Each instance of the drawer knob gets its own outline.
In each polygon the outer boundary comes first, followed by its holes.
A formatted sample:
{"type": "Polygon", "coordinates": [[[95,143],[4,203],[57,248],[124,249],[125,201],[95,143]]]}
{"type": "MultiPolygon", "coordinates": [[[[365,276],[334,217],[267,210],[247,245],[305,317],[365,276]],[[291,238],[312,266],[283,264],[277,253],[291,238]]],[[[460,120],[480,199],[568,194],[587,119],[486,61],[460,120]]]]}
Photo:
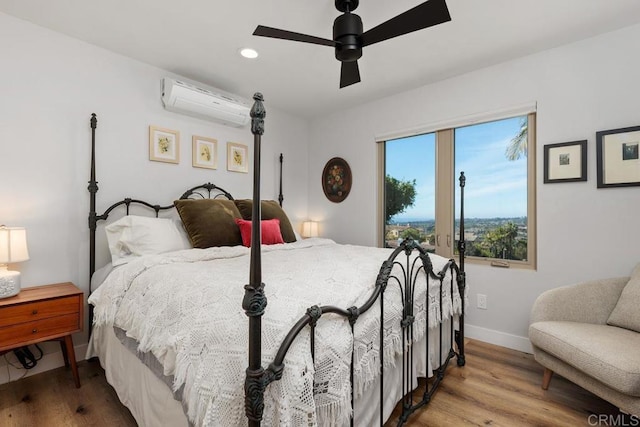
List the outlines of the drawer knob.
{"type": "Polygon", "coordinates": [[[35,327],[32,331],[33,334],[34,332],[34,334],[38,332],[38,331],[35,327]]]}
{"type": "Polygon", "coordinates": [[[36,315],[38,312],[38,310],[34,309],[32,312],[33,315],[36,315]]]}

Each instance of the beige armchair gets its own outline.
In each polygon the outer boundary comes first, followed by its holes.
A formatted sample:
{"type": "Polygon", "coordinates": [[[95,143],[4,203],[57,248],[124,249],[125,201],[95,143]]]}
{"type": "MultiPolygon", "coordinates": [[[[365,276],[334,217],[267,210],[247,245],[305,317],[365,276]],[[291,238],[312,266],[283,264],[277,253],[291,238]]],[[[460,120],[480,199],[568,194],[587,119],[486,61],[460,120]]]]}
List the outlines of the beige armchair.
{"type": "Polygon", "coordinates": [[[533,347],[535,360],[545,368],[541,388],[547,389],[555,372],[617,406],[623,411],[636,416],[640,415],[640,265],[630,277],[601,280],[549,290],[538,297],[532,309],[529,337],[533,347]]]}

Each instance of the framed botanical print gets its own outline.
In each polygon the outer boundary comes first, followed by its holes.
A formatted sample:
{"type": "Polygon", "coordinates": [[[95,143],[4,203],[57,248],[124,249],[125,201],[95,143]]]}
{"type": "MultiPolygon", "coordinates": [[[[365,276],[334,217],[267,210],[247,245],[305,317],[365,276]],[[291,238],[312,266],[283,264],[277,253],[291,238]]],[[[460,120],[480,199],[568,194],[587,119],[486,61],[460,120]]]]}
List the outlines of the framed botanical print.
{"type": "Polygon", "coordinates": [[[246,145],[232,142],[227,142],[227,170],[237,172],[248,173],[248,148],[246,145]]]}
{"type": "Polygon", "coordinates": [[[217,153],[217,140],[200,136],[193,135],[192,138],[192,166],[198,168],[217,169],[218,154],[217,153]]]}
{"type": "Polygon", "coordinates": [[[149,126],[149,156],[150,160],[155,161],[179,164],[179,131],[168,129],[155,126],[149,126]]]}

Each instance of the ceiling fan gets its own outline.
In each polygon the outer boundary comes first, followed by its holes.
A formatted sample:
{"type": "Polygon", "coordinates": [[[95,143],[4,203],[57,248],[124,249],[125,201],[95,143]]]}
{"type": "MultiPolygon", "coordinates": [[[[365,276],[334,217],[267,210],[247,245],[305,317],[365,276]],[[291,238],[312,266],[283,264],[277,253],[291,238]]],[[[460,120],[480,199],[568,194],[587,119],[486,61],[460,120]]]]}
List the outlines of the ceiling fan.
{"type": "Polygon", "coordinates": [[[389,39],[443,23],[452,20],[444,0],[429,0],[363,33],[363,26],[361,18],[357,15],[352,13],[359,5],[359,0],[335,0],[335,6],[342,14],[335,19],[333,26],[333,40],[326,39],[294,32],[259,25],[252,35],[330,46],[335,48],[335,56],[341,63],[340,89],[361,81],[357,60],[362,56],[362,48],[389,39]]]}

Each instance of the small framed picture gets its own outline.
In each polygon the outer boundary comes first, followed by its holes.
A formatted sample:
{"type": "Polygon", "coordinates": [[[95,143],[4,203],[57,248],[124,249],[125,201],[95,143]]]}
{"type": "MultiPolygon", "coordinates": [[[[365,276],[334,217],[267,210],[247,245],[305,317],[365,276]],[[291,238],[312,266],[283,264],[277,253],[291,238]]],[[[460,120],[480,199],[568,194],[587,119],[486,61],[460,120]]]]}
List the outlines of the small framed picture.
{"type": "Polygon", "coordinates": [[[227,144],[227,170],[237,172],[248,173],[248,147],[242,144],[229,142],[227,144]]]}
{"type": "Polygon", "coordinates": [[[192,138],[192,166],[198,168],[217,169],[217,140],[213,139],[194,135],[192,138]]]}
{"type": "Polygon", "coordinates": [[[555,183],[568,182],[587,181],[587,140],[545,145],[544,148],[544,183],[555,183]]]}
{"type": "Polygon", "coordinates": [[[322,173],[322,186],[324,193],[328,200],[335,203],[340,203],[346,199],[350,192],[352,184],[352,174],[349,164],[343,158],[335,157],[327,161],[322,173]]]}
{"type": "Polygon", "coordinates": [[[149,160],[179,164],[179,131],[162,128],[155,126],[149,126],[149,160]]]}
{"type": "Polygon", "coordinates": [[[596,132],[597,152],[597,187],[601,188],[635,186],[640,186],[640,160],[639,156],[640,136],[640,126],[637,126],[596,132]]]}

